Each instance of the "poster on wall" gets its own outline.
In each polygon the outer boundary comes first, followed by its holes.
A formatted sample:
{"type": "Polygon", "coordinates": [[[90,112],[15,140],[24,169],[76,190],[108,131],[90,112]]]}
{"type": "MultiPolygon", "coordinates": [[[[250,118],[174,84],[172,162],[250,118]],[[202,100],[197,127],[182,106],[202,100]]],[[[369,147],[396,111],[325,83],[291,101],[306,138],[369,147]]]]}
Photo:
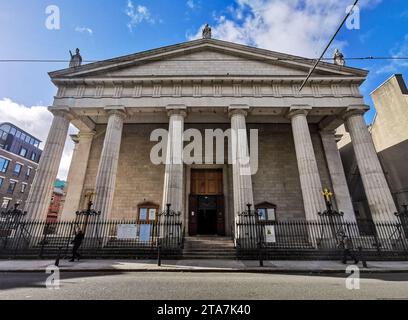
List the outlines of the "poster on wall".
{"type": "Polygon", "coordinates": [[[151,238],[151,225],[149,224],[143,224],[141,225],[140,226],[140,231],[139,240],[142,242],[149,242],[151,238]]]}
{"type": "Polygon", "coordinates": [[[258,209],[258,213],[259,217],[260,220],[265,221],[266,219],[266,209],[262,208],[263,209],[258,209]]]}
{"type": "Polygon", "coordinates": [[[271,208],[267,210],[268,216],[268,221],[275,221],[276,219],[275,213],[275,209],[273,208],[271,208]]]}
{"type": "Polygon", "coordinates": [[[148,220],[147,219],[147,208],[142,208],[140,209],[139,220],[144,221],[148,220]]]}
{"type": "Polygon", "coordinates": [[[119,240],[123,240],[136,239],[137,235],[137,229],[136,225],[132,224],[121,224],[117,226],[117,239],[119,240]]]}
{"type": "Polygon", "coordinates": [[[276,243],[276,238],[275,227],[273,226],[265,226],[265,230],[266,240],[267,243],[276,243]]]}
{"type": "Polygon", "coordinates": [[[156,219],[156,214],[157,210],[153,208],[151,209],[149,209],[149,221],[155,221],[156,219]]]}

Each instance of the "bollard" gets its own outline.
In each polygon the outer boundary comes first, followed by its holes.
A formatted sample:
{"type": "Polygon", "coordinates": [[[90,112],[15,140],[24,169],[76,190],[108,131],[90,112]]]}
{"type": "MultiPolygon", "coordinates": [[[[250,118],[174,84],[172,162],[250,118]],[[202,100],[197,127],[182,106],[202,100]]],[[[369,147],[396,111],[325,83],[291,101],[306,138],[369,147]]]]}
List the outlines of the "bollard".
{"type": "Polygon", "coordinates": [[[261,242],[258,243],[259,257],[259,263],[260,267],[263,267],[264,265],[262,251],[262,246],[261,242]]]}
{"type": "Polygon", "coordinates": [[[157,250],[158,248],[158,265],[160,268],[161,264],[161,246],[159,243],[157,250]]]}
{"type": "Polygon", "coordinates": [[[55,266],[58,267],[59,267],[60,260],[61,256],[62,247],[58,247],[58,254],[55,262],[55,266]]]}

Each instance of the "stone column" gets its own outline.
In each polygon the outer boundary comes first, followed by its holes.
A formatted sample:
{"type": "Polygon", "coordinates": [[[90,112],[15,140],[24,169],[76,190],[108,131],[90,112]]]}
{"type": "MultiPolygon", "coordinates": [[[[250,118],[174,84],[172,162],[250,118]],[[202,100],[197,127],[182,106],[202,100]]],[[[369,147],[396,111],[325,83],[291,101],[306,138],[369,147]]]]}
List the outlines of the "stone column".
{"type": "Polygon", "coordinates": [[[107,109],[109,117],[101,156],[96,181],[94,207],[96,211],[102,211],[101,220],[110,219],[115,189],[117,169],[121,144],[123,125],[126,114],[123,108],[117,108],[115,109],[107,109]]]}
{"type": "Polygon", "coordinates": [[[44,149],[42,153],[38,168],[35,175],[25,207],[25,211],[27,211],[29,219],[34,220],[45,220],[47,216],[51,199],[55,181],[57,177],[58,172],[63,152],[67,136],[70,123],[72,119],[68,108],[64,109],[54,109],[50,108],[50,110],[54,116],[53,120],[44,149]]]}
{"type": "Polygon", "coordinates": [[[165,210],[167,204],[171,204],[171,209],[177,212],[183,212],[183,192],[184,188],[183,183],[183,144],[184,122],[186,115],[186,107],[168,107],[169,125],[168,140],[167,142],[165,172],[162,209],[165,210]]]}
{"type": "Polygon", "coordinates": [[[316,159],[314,151],[311,137],[307,120],[307,114],[311,108],[305,108],[293,107],[290,111],[289,116],[291,120],[296,153],[300,180],[303,198],[306,220],[317,220],[318,216],[318,212],[323,212],[326,208],[326,206],[322,194],[322,187],[316,159]]]}
{"type": "Polygon", "coordinates": [[[330,130],[324,130],[320,132],[320,133],[324,149],[329,171],[333,188],[334,195],[338,210],[344,213],[344,220],[351,222],[356,222],[356,220],[351,198],[347,183],[343,166],[341,159],[340,153],[338,149],[335,134],[335,132],[330,130]]]}
{"type": "Polygon", "coordinates": [[[252,183],[252,178],[249,157],[249,151],[246,124],[246,119],[248,107],[230,107],[229,111],[231,120],[231,141],[232,145],[231,152],[232,157],[233,185],[234,213],[235,217],[239,213],[245,211],[247,208],[247,204],[251,204],[254,208],[254,203],[252,183]]]}
{"type": "Polygon", "coordinates": [[[75,219],[77,211],[86,208],[79,208],[80,204],[86,172],[88,164],[88,161],[93,139],[95,133],[94,131],[86,132],[81,131],[78,135],[72,137],[75,143],[75,148],[68,175],[67,184],[67,192],[61,218],[63,221],[75,219]]]}
{"type": "Polygon", "coordinates": [[[374,221],[397,221],[397,218],[394,214],[397,210],[388,185],[377,155],[372,138],[369,132],[363,116],[367,109],[355,108],[347,111],[344,116],[346,123],[347,129],[350,134],[358,167],[360,172],[372,217],[374,221]]]}

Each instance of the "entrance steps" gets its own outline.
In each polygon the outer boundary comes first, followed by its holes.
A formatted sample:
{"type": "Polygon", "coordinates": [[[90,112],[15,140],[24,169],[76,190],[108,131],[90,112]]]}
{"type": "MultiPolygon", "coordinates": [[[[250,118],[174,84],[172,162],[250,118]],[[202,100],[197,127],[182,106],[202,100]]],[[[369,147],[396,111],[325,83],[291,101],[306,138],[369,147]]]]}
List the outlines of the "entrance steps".
{"type": "Polygon", "coordinates": [[[183,259],[214,259],[233,260],[237,258],[235,246],[233,240],[229,237],[207,236],[199,236],[195,237],[186,237],[185,239],[183,253],[183,259]]]}

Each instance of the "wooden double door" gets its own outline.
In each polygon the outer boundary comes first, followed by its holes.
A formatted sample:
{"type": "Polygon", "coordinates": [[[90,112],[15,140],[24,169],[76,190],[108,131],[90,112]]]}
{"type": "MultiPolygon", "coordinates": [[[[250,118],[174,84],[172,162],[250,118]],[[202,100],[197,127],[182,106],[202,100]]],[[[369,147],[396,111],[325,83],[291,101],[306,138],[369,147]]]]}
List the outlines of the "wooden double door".
{"type": "Polygon", "coordinates": [[[191,179],[191,191],[189,199],[189,236],[202,235],[225,235],[225,214],[223,188],[223,174],[222,170],[192,170],[191,179]]]}

